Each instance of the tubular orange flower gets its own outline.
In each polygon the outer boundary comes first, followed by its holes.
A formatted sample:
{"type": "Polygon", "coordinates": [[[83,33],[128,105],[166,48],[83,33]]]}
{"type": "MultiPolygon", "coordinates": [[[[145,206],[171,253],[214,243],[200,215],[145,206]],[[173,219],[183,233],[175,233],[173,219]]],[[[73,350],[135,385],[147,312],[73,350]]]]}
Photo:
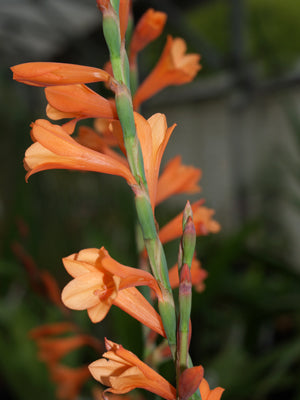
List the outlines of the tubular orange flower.
{"type": "Polygon", "coordinates": [[[30,337],[34,339],[38,339],[46,336],[57,335],[62,334],[68,332],[73,332],[76,330],[76,326],[73,324],[69,322],[58,322],[60,323],[55,323],[43,325],[33,329],[30,332],[30,337]]]}
{"type": "Polygon", "coordinates": [[[116,146],[117,142],[115,138],[103,135],[101,136],[92,129],[86,126],[80,126],[78,131],[78,135],[76,139],[78,143],[91,149],[107,155],[118,161],[128,167],[128,163],[125,158],[115,151],[111,149],[112,146],[116,146]]]}
{"type": "Polygon", "coordinates": [[[126,393],[136,388],[142,388],[158,395],[168,400],[172,400],[176,398],[176,389],[160,375],[144,363],[131,352],[125,349],[120,345],[106,339],[105,343],[107,352],[103,354],[103,358],[96,361],[88,366],[93,377],[104,385],[109,387],[106,391],[118,394],[126,393]]]}
{"type": "Polygon", "coordinates": [[[87,335],[77,335],[72,337],[50,338],[43,338],[37,339],[37,345],[39,349],[38,355],[39,359],[45,362],[50,365],[56,363],[72,351],[83,346],[88,345],[94,347],[96,341],[91,337],[87,335]]]}
{"type": "Polygon", "coordinates": [[[82,387],[86,381],[88,381],[90,377],[90,373],[87,366],[76,368],[72,368],[58,364],[50,368],[50,373],[52,381],[57,384],[56,394],[57,398],[61,400],[73,400],[77,399],[82,387]]]}
{"type": "Polygon", "coordinates": [[[122,41],[125,37],[125,35],[127,28],[129,15],[131,10],[131,0],[120,0],[119,7],[120,28],[120,33],[121,39],[122,41]]]}
{"type": "Polygon", "coordinates": [[[220,400],[221,397],[223,392],[224,392],[224,389],[220,387],[218,387],[212,390],[210,390],[208,383],[205,379],[206,378],[203,378],[200,384],[199,388],[202,400],[220,400]]]}
{"type": "Polygon", "coordinates": [[[172,85],[179,85],[192,81],[201,67],[199,63],[200,56],[197,54],[186,54],[186,44],[184,40],[180,38],[173,38],[169,36],[162,54],[156,66],[139,87],[133,99],[134,108],[137,109],[140,105],[143,102],[167,86],[172,85]]]}
{"type": "MultiPolygon", "coordinates": [[[[196,291],[201,292],[199,291],[203,291],[204,287],[203,281],[207,278],[207,271],[202,268],[201,269],[201,264],[199,260],[194,257],[192,261],[191,268],[191,274],[192,284],[196,291]]],[[[172,289],[179,287],[178,265],[176,263],[169,271],[169,276],[170,284],[172,289]]]]}
{"type": "Polygon", "coordinates": [[[163,29],[166,22],[167,16],[165,13],[153,10],[154,9],[148,9],[142,16],[138,22],[133,33],[130,45],[130,63],[132,64],[135,60],[138,52],[145,48],[149,43],[157,38],[161,34],[163,29]]]}
{"type": "MultiPolygon", "coordinates": [[[[216,233],[220,231],[220,226],[218,222],[212,219],[215,212],[214,210],[200,206],[203,202],[202,200],[195,202],[192,206],[193,216],[193,220],[196,230],[196,235],[205,235],[209,233],[216,233]]],[[[182,213],[181,213],[160,229],[159,233],[159,237],[162,243],[166,243],[175,239],[182,235],[182,213]]]]}
{"type": "Polygon", "coordinates": [[[36,328],[30,331],[30,337],[35,340],[39,350],[38,355],[39,359],[47,363],[49,367],[53,366],[67,354],[76,349],[83,346],[90,346],[95,349],[99,353],[103,351],[103,346],[101,342],[91,336],[77,333],[77,335],[60,337],[56,335],[59,335],[67,333],[73,333],[77,331],[77,327],[69,323],[65,322],[63,323],[59,323],[48,325],[44,325],[36,328]]]}
{"type": "Polygon", "coordinates": [[[154,210],[157,189],[157,185],[160,165],[163,154],[169,139],[176,125],[175,124],[168,129],[165,115],[157,113],[152,116],[146,121],[139,113],[135,113],[135,120],[138,137],[140,141],[143,155],[145,171],[147,181],[149,190],[149,194],[152,207],[154,210]]]}
{"type": "Polygon", "coordinates": [[[181,163],[181,156],[177,156],[172,159],[168,162],[159,178],[158,182],[156,200],[156,205],[175,194],[184,193],[188,193],[192,194],[200,191],[200,186],[199,188],[198,182],[201,177],[201,170],[192,166],[186,166],[181,163]]]}
{"type": "Polygon", "coordinates": [[[32,126],[32,136],[37,142],[30,146],[25,153],[24,165],[28,172],[26,179],[33,174],[37,172],[49,169],[70,169],[92,171],[99,172],[121,176],[130,184],[134,184],[135,180],[127,166],[111,157],[100,153],[83,146],[78,143],[60,126],[51,124],[48,120],[37,120],[32,126]]]}
{"type": "Polygon", "coordinates": [[[101,81],[108,82],[112,76],[105,71],[100,69],[91,67],[71,64],[50,62],[32,62],[21,64],[11,67],[13,74],[13,79],[29,85],[42,87],[56,85],[65,85],[83,83],[89,83],[101,81]]]}
{"type": "Polygon", "coordinates": [[[144,271],[122,265],[109,256],[108,252],[102,247],[100,250],[96,249],[87,249],[63,259],[64,265],[69,274],[74,278],[64,289],[62,293],[62,300],[67,307],[77,310],[82,310],[87,309],[90,319],[94,322],[99,322],[106,316],[112,304],[114,304],[126,312],[163,336],[165,335],[160,317],[154,309],[134,286],[146,285],[152,288],[160,298],[161,293],[156,281],[152,275],[144,271]]]}
{"type": "Polygon", "coordinates": [[[75,118],[79,119],[88,118],[98,118],[117,119],[117,114],[114,101],[110,101],[101,96],[83,84],[75,84],[77,85],[57,86],[49,87],[45,89],[45,94],[49,104],[47,107],[47,116],[54,120],[65,118],[75,118]]]}

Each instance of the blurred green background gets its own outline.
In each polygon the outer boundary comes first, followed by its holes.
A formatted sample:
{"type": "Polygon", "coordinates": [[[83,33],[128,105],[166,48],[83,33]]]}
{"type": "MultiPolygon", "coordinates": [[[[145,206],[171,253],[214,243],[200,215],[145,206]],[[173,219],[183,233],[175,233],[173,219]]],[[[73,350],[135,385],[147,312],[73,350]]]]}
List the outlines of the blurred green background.
{"type": "MultiPolygon", "coordinates": [[[[182,88],[170,88],[144,105],[143,113],[166,112],[169,123],[178,122],[165,159],[180,152],[185,164],[194,164],[203,170],[202,193],[207,205],[216,209],[216,219],[224,226],[220,234],[197,239],[197,254],[208,273],[205,292],[194,294],[192,315],[193,329],[191,352],[194,363],[201,363],[212,388],[218,385],[226,388],[223,400],[300,400],[300,256],[298,240],[300,232],[300,3],[294,0],[220,0],[152,1],[133,2],[135,20],[149,7],[167,12],[169,16],[164,35],[145,50],[140,61],[140,75],[142,80],[155,63],[168,33],[186,38],[189,51],[202,53],[203,69],[194,83],[182,88]]],[[[28,332],[38,325],[63,320],[61,313],[46,299],[34,292],[23,265],[12,250],[17,242],[21,244],[39,268],[49,270],[62,288],[70,280],[61,263],[61,258],[85,248],[105,246],[113,257],[125,264],[134,266],[137,262],[135,242],[135,213],[131,194],[122,179],[97,174],[65,171],[48,171],[35,175],[25,184],[22,162],[25,149],[31,144],[29,123],[45,115],[45,102],[42,89],[30,87],[12,81],[9,66],[26,61],[55,61],[102,67],[108,56],[101,32],[101,19],[93,0],[20,0],[16,1],[0,0],[0,122],[1,126],[0,263],[0,388],[4,399],[55,399],[54,385],[50,382],[46,368],[37,358],[36,345],[28,338],[28,332]]],[[[103,323],[92,326],[84,312],[74,312],[73,317],[82,328],[100,338],[106,336],[141,355],[140,325],[115,308],[103,323]]],[[[187,198],[181,197],[158,206],[157,221],[162,225],[183,208],[187,198]]],[[[92,353],[77,352],[70,364],[94,361],[92,353]]],[[[166,245],[167,256],[171,266],[175,259],[179,241],[166,245]]],[[[164,369],[167,376],[172,374],[166,365],[164,369]]],[[[88,384],[83,392],[88,399],[88,384]]]]}

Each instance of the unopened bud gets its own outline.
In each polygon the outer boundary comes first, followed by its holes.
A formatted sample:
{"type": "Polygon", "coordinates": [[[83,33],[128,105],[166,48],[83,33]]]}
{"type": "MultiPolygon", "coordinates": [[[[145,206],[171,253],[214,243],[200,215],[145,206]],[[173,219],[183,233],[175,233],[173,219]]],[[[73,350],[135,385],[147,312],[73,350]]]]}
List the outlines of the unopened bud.
{"type": "Polygon", "coordinates": [[[183,263],[185,263],[189,265],[190,268],[192,261],[194,255],[196,242],[196,233],[195,226],[193,220],[191,216],[188,216],[188,217],[185,224],[182,238],[183,256],[183,263]]]}

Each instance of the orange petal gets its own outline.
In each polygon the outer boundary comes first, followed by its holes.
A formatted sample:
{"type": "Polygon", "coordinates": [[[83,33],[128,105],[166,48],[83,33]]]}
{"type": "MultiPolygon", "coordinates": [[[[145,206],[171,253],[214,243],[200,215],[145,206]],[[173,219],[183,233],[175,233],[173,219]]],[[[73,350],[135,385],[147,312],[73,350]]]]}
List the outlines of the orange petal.
{"type": "Polygon", "coordinates": [[[40,86],[65,85],[81,83],[88,83],[102,81],[107,82],[111,77],[107,72],[97,68],[90,67],[71,64],[48,62],[33,62],[16,65],[10,68],[13,72],[13,79],[26,84],[36,86],[40,86]]]}
{"type": "Polygon", "coordinates": [[[186,45],[184,40],[180,38],[173,38],[169,36],[161,57],[153,70],[139,87],[133,99],[134,108],[137,109],[140,105],[143,102],[167,86],[172,85],[179,85],[192,81],[201,67],[199,63],[200,56],[196,54],[185,54],[186,50],[186,45]]]}
{"type": "Polygon", "coordinates": [[[197,367],[188,368],[184,370],[180,376],[179,381],[178,389],[179,395],[180,400],[185,400],[192,396],[196,391],[198,389],[199,385],[203,378],[204,371],[202,366],[195,366],[197,367]]]}
{"type": "Polygon", "coordinates": [[[67,118],[99,118],[118,119],[114,102],[108,100],[98,94],[83,84],[75,84],[77,85],[59,86],[49,87],[45,89],[45,94],[48,102],[52,108],[48,110],[47,116],[52,119],[67,118]],[[58,111],[53,111],[53,109],[58,111]]]}
{"type": "Polygon", "coordinates": [[[131,10],[131,0],[120,0],[119,7],[120,28],[121,41],[122,40],[125,38],[125,34],[127,29],[129,14],[131,10]]]}
{"type": "Polygon", "coordinates": [[[148,286],[154,290],[159,299],[162,297],[160,289],[154,277],[149,273],[145,271],[139,269],[126,266],[119,263],[107,254],[108,255],[101,260],[101,265],[104,269],[112,274],[121,277],[120,290],[134,286],[148,286]]]}
{"type": "Polygon", "coordinates": [[[176,391],[174,387],[161,376],[132,353],[116,343],[106,340],[106,347],[108,351],[103,354],[103,358],[92,363],[89,367],[91,373],[96,380],[109,387],[106,391],[118,394],[126,393],[131,390],[137,388],[143,388],[168,400],[174,400],[176,397],[176,391]]]}
{"type": "Polygon", "coordinates": [[[130,58],[131,64],[136,57],[137,53],[147,46],[151,42],[157,38],[161,34],[163,29],[166,22],[167,16],[165,13],[153,10],[154,9],[148,9],[142,16],[138,22],[133,33],[130,45],[130,58]]]}
{"type": "Polygon", "coordinates": [[[154,206],[156,195],[158,176],[162,157],[170,137],[176,125],[175,124],[168,129],[165,114],[155,114],[146,121],[140,114],[136,113],[134,114],[138,138],[140,142],[143,155],[146,178],[148,184],[150,200],[154,210],[154,206]]]}
{"type": "Polygon", "coordinates": [[[205,378],[203,378],[200,384],[199,388],[202,400],[220,400],[221,397],[223,392],[224,392],[224,389],[220,387],[218,387],[212,390],[210,390],[208,383],[205,378]]]}
{"type": "Polygon", "coordinates": [[[181,156],[177,156],[170,160],[166,165],[163,171],[158,180],[157,192],[156,201],[156,205],[175,194],[186,193],[192,194],[200,191],[200,186],[199,188],[198,182],[201,176],[201,170],[197,168],[190,166],[186,166],[181,163],[181,156]]]}
{"type": "Polygon", "coordinates": [[[161,319],[159,315],[151,305],[144,297],[134,286],[130,288],[124,289],[119,291],[117,296],[113,302],[113,304],[117,306],[142,323],[158,333],[164,337],[165,337],[165,333],[161,319]]]}
{"type": "Polygon", "coordinates": [[[124,177],[130,185],[136,182],[128,168],[114,159],[104,154],[99,153],[83,146],[78,143],[66,133],[62,127],[52,124],[48,121],[44,120],[38,120],[33,124],[32,133],[33,138],[39,142],[32,145],[25,153],[25,168],[30,171],[27,177],[39,171],[58,168],[84,170],[99,172],[117,175],[124,177]]]}
{"type": "Polygon", "coordinates": [[[69,308],[76,310],[83,310],[94,306],[99,303],[99,297],[96,292],[103,289],[103,274],[99,272],[91,272],[79,276],[68,283],[65,287],[62,292],[62,300],[65,305],[69,308]]]}
{"type": "Polygon", "coordinates": [[[55,366],[50,369],[50,375],[52,380],[57,386],[56,393],[56,397],[59,399],[72,400],[78,398],[78,396],[84,383],[90,378],[90,373],[87,366],[76,368],[71,368],[60,364],[56,364],[55,366]]]}
{"type": "Polygon", "coordinates": [[[43,325],[31,330],[30,333],[30,337],[34,339],[37,339],[45,336],[62,334],[68,332],[72,332],[76,330],[76,326],[74,324],[67,322],[63,322],[59,323],[55,323],[43,325]]]}
{"type": "Polygon", "coordinates": [[[111,145],[116,145],[116,140],[112,137],[104,136],[100,137],[94,130],[88,127],[84,126],[80,126],[78,133],[77,142],[84,146],[88,147],[93,150],[100,152],[109,156],[128,167],[128,163],[126,158],[110,148],[111,145]]]}

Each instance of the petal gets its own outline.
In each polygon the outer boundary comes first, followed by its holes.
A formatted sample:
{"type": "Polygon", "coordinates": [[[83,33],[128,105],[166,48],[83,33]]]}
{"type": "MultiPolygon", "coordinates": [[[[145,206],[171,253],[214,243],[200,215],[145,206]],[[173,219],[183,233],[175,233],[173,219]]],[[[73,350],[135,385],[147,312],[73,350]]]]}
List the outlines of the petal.
{"type": "Polygon", "coordinates": [[[70,84],[85,83],[103,81],[107,82],[111,77],[107,72],[97,68],[90,67],[71,64],[48,62],[33,62],[16,65],[10,68],[13,72],[13,79],[26,84],[36,86],[66,85],[70,84]]]}
{"type": "Polygon", "coordinates": [[[93,323],[97,323],[101,321],[105,318],[109,311],[111,307],[112,302],[108,301],[104,302],[101,302],[92,307],[88,308],[88,315],[90,319],[93,323]]]}
{"type": "Polygon", "coordinates": [[[34,339],[37,339],[45,336],[62,334],[68,332],[73,332],[76,330],[76,326],[74,324],[67,322],[63,322],[59,323],[56,323],[43,325],[31,330],[30,333],[30,337],[34,339]]]}
{"type": "Polygon", "coordinates": [[[39,142],[42,147],[38,146],[34,143],[27,151],[25,155],[25,164],[28,169],[32,170],[28,176],[41,170],[58,168],[69,169],[86,170],[105,173],[122,176],[126,179],[129,184],[136,183],[128,167],[107,155],[97,152],[79,144],[60,126],[51,124],[48,120],[38,120],[33,124],[32,131],[32,135],[35,140],[39,142]]]}
{"type": "Polygon", "coordinates": [[[124,289],[129,287],[138,286],[148,286],[154,290],[159,299],[161,296],[161,291],[154,277],[149,273],[145,271],[139,269],[126,266],[119,263],[107,254],[108,255],[101,260],[101,267],[112,274],[121,277],[120,289],[124,289]]]}
{"type": "Polygon", "coordinates": [[[137,109],[140,105],[143,102],[167,86],[172,85],[178,85],[190,82],[201,68],[200,63],[199,65],[200,56],[196,54],[185,55],[186,45],[183,39],[177,38],[174,39],[170,36],[168,36],[166,44],[158,62],[152,71],[139,87],[133,99],[134,108],[137,109]]]}
{"type": "Polygon", "coordinates": [[[196,391],[198,389],[199,385],[203,378],[204,371],[202,366],[195,366],[197,367],[188,368],[184,370],[180,376],[179,381],[178,390],[180,399],[185,400],[192,396],[196,391]]]}
{"type": "Polygon", "coordinates": [[[62,292],[62,300],[65,305],[69,308],[76,310],[82,310],[87,309],[94,306],[99,303],[99,296],[95,292],[99,290],[103,290],[103,274],[99,272],[91,272],[80,276],[74,279],[66,285],[62,292]]]}
{"type": "Polygon", "coordinates": [[[162,173],[159,177],[157,188],[156,205],[175,194],[183,193],[187,193],[192,194],[200,191],[200,187],[198,186],[198,182],[201,176],[201,170],[192,166],[186,166],[181,163],[181,157],[177,156],[170,160],[166,165],[162,173]]]}
{"type": "MultiPolygon", "coordinates": [[[[114,102],[108,100],[98,94],[83,84],[76,84],[78,85],[59,86],[49,87],[45,89],[45,93],[48,103],[55,109],[66,114],[63,118],[100,118],[117,119],[117,111],[114,102]]],[[[49,118],[51,116],[47,114],[49,118]]]]}
{"type": "Polygon", "coordinates": [[[81,275],[85,274],[89,272],[95,272],[98,270],[95,266],[96,261],[99,256],[99,249],[93,248],[89,249],[85,249],[79,252],[80,253],[75,253],[67,257],[63,258],[63,263],[65,268],[70,275],[75,278],[81,275]]]}
{"type": "Polygon", "coordinates": [[[136,58],[137,53],[147,46],[151,42],[157,38],[161,34],[167,19],[167,15],[165,13],[153,10],[154,9],[148,9],[142,16],[138,22],[133,33],[132,38],[130,44],[130,56],[131,62],[136,58]]]}
{"type": "Polygon", "coordinates": [[[164,337],[165,337],[165,333],[161,319],[159,315],[151,305],[139,291],[135,287],[131,287],[126,289],[120,290],[117,297],[112,303],[117,306],[142,323],[158,333],[164,337]]]}

